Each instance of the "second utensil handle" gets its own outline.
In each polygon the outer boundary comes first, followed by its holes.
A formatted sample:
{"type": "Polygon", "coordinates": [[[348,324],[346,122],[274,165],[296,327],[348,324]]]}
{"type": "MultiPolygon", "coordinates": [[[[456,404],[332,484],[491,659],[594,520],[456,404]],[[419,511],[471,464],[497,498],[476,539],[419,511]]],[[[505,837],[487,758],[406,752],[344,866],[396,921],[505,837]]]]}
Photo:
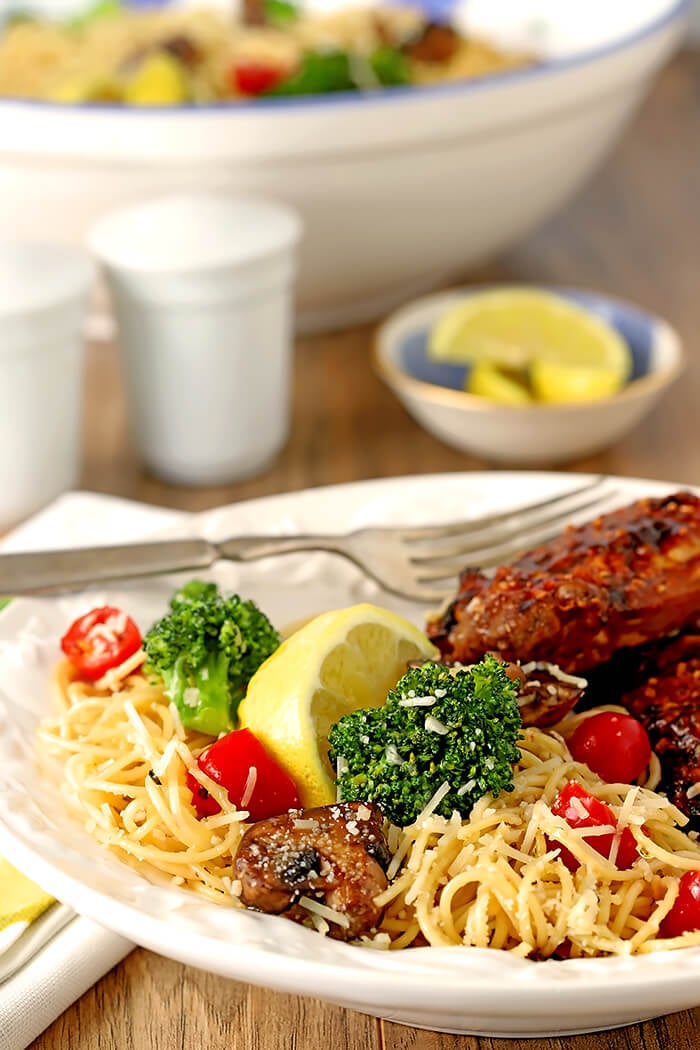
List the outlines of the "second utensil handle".
{"type": "Polygon", "coordinates": [[[216,548],[204,539],[184,539],[149,543],[36,552],[11,553],[0,556],[0,597],[53,591],[122,579],[137,578],[165,573],[209,568],[217,557],[216,548]]]}

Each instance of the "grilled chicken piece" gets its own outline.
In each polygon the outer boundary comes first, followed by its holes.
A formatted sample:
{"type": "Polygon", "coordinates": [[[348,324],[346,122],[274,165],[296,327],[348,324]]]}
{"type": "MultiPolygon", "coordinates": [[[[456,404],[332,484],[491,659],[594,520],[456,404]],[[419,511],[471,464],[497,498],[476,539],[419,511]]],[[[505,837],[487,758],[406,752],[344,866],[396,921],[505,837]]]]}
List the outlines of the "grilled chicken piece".
{"type": "Polygon", "coordinates": [[[691,819],[690,829],[700,830],[700,794],[695,794],[695,790],[700,788],[700,655],[672,664],[634,691],[624,695],[621,699],[624,706],[643,723],[661,763],[663,774],[662,788],[674,804],[691,819]]]}
{"type": "Polygon", "coordinates": [[[521,556],[513,565],[500,567],[491,578],[477,569],[466,569],[461,576],[458,594],[445,611],[428,621],[427,632],[447,660],[471,664],[491,649],[507,661],[544,661],[557,664],[567,672],[585,671],[610,659],[619,648],[639,645],[673,632],[696,618],[700,607],[700,499],[691,493],[679,492],[667,497],[642,500],[580,526],[569,526],[560,537],[521,556]]]}
{"type": "Polygon", "coordinates": [[[311,912],[298,901],[302,895],[325,905],[338,915],[338,921],[329,921],[329,936],[343,940],[355,939],[376,927],[383,913],[373,900],[388,885],[385,871],[391,856],[382,830],[383,816],[375,805],[355,802],[347,802],[313,809],[291,811],[252,825],[244,835],[235,858],[235,870],[242,887],[241,898],[247,906],[309,924],[311,912]]]}

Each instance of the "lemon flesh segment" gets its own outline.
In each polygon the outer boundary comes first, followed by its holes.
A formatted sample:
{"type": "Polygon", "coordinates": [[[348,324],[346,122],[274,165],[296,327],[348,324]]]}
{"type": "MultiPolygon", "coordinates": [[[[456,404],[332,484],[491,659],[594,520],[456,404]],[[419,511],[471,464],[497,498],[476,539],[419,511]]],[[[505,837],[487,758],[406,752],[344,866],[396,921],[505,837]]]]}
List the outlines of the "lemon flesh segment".
{"type": "Polygon", "coordinates": [[[477,293],[458,301],[441,316],[430,331],[428,353],[433,359],[462,364],[472,364],[483,361],[513,369],[525,368],[536,360],[578,367],[604,369],[618,376],[621,383],[629,377],[632,363],[629,347],[616,330],[594,314],[557,295],[536,290],[515,288],[477,293]]]}
{"type": "Polygon", "coordinates": [[[0,899],[3,903],[0,907],[0,931],[17,922],[32,922],[50,906],[54,903],[54,898],[42,890],[27,877],[16,869],[8,862],[0,857],[0,899]]]}
{"type": "Polygon", "coordinates": [[[317,616],[285,640],[254,675],[239,709],[240,724],[251,731],[294,779],[304,807],[327,805],[336,801],[335,775],[327,756],[327,738],[330,727],[344,714],[360,708],[380,706],[412,661],[436,659],[437,651],[419,628],[395,613],[370,604],[360,604],[317,616]]]}
{"type": "Polygon", "coordinates": [[[558,364],[546,361],[535,361],[531,367],[530,378],[533,390],[537,399],[542,402],[553,403],[571,403],[605,399],[618,392],[625,383],[618,374],[608,369],[597,369],[558,364]]]}
{"type": "Polygon", "coordinates": [[[479,362],[472,367],[466,383],[466,392],[505,404],[514,405],[531,404],[533,399],[524,383],[502,372],[494,366],[486,362],[479,362]]]}

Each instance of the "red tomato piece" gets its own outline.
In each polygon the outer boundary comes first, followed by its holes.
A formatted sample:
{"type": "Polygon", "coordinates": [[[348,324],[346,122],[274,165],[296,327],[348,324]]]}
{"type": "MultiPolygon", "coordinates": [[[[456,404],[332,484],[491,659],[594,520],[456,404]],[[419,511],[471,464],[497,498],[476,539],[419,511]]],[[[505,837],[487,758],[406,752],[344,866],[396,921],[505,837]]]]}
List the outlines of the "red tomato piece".
{"type": "Polygon", "coordinates": [[[258,96],[270,90],[288,76],[286,70],[277,66],[265,63],[256,62],[252,61],[242,61],[233,66],[230,72],[230,81],[233,88],[238,92],[245,95],[258,96]]]}
{"type": "Polygon", "coordinates": [[[638,720],[629,715],[612,712],[599,712],[580,723],[567,742],[570,751],[575,760],[584,763],[608,783],[631,783],[641,776],[648,764],[651,756],[651,746],[647,732],[638,720]]]}
{"type": "MultiPolygon", "coordinates": [[[[248,810],[251,821],[259,821],[302,806],[294,780],[269,754],[249,729],[238,729],[225,735],[204,750],[197,759],[199,768],[214,781],[227,789],[230,801],[239,809],[248,810]]],[[[192,774],[188,773],[187,784],[192,793],[194,805],[200,818],[218,813],[221,807],[192,774]]]]}
{"type": "Polygon", "coordinates": [[[136,624],[126,613],[115,607],[103,606],[94,609],[75,620],[61,640],[61,647],[65,655],[81,676],[89,680],[97,680],[108,670],[119,665],[140,649],[142,642],[141,634],[136,624]]]}
{"type": "MultiPolygon", "coordinates": [[[[608,805],[588,792],[575,781],[569,781],[556,797],[551,807],[554,814],[564,819],[573,828],[610,826],[615,827],[617,822],[614,814],[608,805]]],[[[629,828],[624,828],[620,835],[615,863],[616,867],[621,870],[629,868],[638,856],[637,842],[629,828]]],[[[604,857],[609,859],[615,835],[613,831],[609,834],[584,836],[584,841],[604,857]]],[[[557,843],[551,845],[560,847],[562,860],[572,872],[580,866],[580,862],[569,850],[557,843]]]]}
{"type": "Polygon", "coordinates": [[[700,870],[685,872],[680,880],[678,896],[668,916],[663,920],[660,930],[662,936],[668,938],[677,937],[687,932],[700,930],[700,870]]]}

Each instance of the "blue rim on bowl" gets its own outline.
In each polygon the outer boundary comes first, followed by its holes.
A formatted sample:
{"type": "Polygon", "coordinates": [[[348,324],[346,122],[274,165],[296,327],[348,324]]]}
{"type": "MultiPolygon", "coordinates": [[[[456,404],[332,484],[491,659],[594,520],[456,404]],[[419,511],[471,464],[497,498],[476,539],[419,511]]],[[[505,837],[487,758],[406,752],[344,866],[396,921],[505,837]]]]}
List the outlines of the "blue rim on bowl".
{"type": "MultiPolygon", "coordinates": [[[[376,371],[391,388],[408,393],[413,397],[468,411],[492,411],[496,408],[514,413],[589,411],[593,402],[546,404],[505,405],[465,392],[464,385],[467,373],[466,366],[433,361],[428,357],[428,339],[431,326],[450,304],[486,288],[472,287],[429,296],[415,301],[398,310],[378,328],[372,357],[376,371]]],[[[627,384],[617,393],[605,399],[605,404],[614,404],[664,388],[685,369],[686,359],[678,334],[667,322],[625,301],[582,289],[551,287],[546,290],[578,304],[615,328],[629,346],[633,361],[633,369],[627,384]]]]}
{"type": "Polygon", "coordinates": [[[0,97],[0,106],[24,106],[36,109],[52,108],[61,111],[79,111],[124,113],[133,117],[135,113],[147,116],[170,114],[230,114],[237,111],[246,112],[253,108],[262,114],[284,109],[305,109],[319,107],[357,106],[394,101],[403,101],[414,98],[482,91],[508,83],[526,82],[588,64],[629,48],[660,32],[677,21],[683,21],[691,0],[675,0],[670,7],[648,23],[613,41],[564,57],[547,59],[536,65],[508,70],[457,82],[387,87],[375,93],[339,92],[331,94],[296,97],[257,99],[248,101],[228,100],[199,104],[186,104],[162,106],[132,107],[119,103],[99,102],[59,104],[39,99],[23,99],[0,97]]]}

